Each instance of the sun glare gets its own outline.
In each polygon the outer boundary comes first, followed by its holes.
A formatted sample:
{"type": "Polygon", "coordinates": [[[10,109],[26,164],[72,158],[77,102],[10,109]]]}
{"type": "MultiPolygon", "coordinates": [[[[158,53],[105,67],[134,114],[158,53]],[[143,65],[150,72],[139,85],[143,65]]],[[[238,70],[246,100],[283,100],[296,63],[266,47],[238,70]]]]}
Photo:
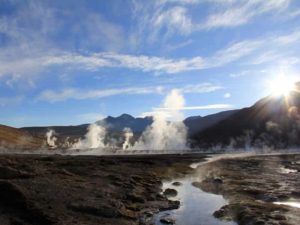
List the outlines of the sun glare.
{"type": "Polygon", "coordinates": [[[280,96],[284,95],[285,96],[289,95],[289,93],[295,89],[295,80],[290,77],[285,76],[281,75],[282,76],[278,76],[274,79],[269,82],[270,93],[274,96],[280,96]]]}

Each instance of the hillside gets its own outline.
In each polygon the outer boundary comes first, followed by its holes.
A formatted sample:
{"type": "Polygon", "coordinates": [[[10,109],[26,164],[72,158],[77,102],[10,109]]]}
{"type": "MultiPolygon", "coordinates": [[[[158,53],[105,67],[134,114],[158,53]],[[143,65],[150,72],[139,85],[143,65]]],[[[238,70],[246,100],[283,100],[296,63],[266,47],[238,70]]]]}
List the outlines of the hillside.
{"type": "Polygon", "coordinates": [[[297,84],[298,90],[290,92],[289,96],[283,96],[279,97],[269,96],[259,101],[251,107],[242,109],[215,125],[208,128],[193,135],[191,139],[194,147],[207,148],[218,145],[225,147],[246,147],[244,146],[283,148],[300,146],[300,118],[299,114],[300,104],[300,83],[297,84]]]}
{"type": "Polygon", "coordinates": [[[0,148],[5,149],[37,149],[44,145],[44,140],[41,138],[39,138],[19,129],[7,126],[1,125],[0,126],[0,148]]]}
{"type": "Polygon", "coordinates": [[[227,111],[221,112],[218,113],[205,116],[204,117],[198,116],[189,117],[184,120],[184,124],[187,126],[189,133],[189,135],[192,135],[196,133],[204,130],[210,127],[227,118],[235,113],[239,111],[240,110],[231,110],[227,111]]]}

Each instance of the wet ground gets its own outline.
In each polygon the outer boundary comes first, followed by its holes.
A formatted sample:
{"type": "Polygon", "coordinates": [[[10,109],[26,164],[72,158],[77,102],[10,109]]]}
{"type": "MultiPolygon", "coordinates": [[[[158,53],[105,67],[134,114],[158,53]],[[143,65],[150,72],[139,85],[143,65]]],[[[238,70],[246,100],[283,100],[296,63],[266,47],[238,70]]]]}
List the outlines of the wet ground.
{"type": "Polygon", "coordinates": [[[296,225],[300,224],[300,209],[296,206],[300,201],[300,155],[292,154],[287,155],[265,155],[246,157],[242,156],[225,158],[198,167],[198,175],[202,180],[197,184],[202,190],[217,194],[221,194],[229,201],[228,205],[224,206],[218,211],[214,213],[215,217],[225,220],[236,220],[240,225],[257,224],[272,224],[283,225],[292,224],[296,225]]]}
{"type": "Polygon", "coordinates": [[[38,225],[57,224],[117,224],[147,224],[158,211],[178,208],[180,203],[176,201],[171,201],[161,194],[162,179],[183,176],[193,170],[187,166],[196,160],[202,160],[203,155],[194,155],[184,156],[178,155],[156,156],[102,156],[65,156],[55,155],[51,156],[27,155],[0,155],[0,225],[8,224],[21,225],[34,224],[38,225]]]}
{"type": "Polygon", "coordinates": [[[194,182],[196,182],[198,178],[197,176],[193,176],[193,174],[189,174],[184,177],[175,179],[170,181],[163,181],[163,193],[172,190],[176,191],[173,195],[170,193],[168,198],[175,201],[177,200],[180,201],[180,207],[177,209],[163,211],[155,215],[154,222],[157,225],[162,225],[169,221],[169,223],[173,221],[177,224],[194,225],[196,221],[198,225],[200,224],[221,225],[235,225],[236,223],[229,221],[223,221],[218,219],[213,216],[214,212],[218,210],[223,206],[229,203],[224,199],[222,195],[219,195],[202,191],[201,189],[194,186],[194,182]]]}
{"type": "Polygon", "coordinates": [[[275,224],[279,225],[300,224],[300,209],[291,204],[278,204],[282,203],[298,203],[300,198],[300,155],[282,155],[224,158],[203,164],[204,155],[196,154],[189,155],[123,156],[72,156],[0,155],[0,224],[26,225],[31,224],[129,224],[153,224],[158,215],[168,214],[170,220],[165,222],[187,225],[192,224],[231,224],[235,222],[239,224],[275,224]]]}

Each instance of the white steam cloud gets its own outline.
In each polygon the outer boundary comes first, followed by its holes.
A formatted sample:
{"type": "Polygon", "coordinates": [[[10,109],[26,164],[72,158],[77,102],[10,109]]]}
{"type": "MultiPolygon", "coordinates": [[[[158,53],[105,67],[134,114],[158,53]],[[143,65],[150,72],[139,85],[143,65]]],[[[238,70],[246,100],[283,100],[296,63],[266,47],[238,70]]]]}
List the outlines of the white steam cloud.
{"type": "Polygon", "coordinates": [[[157,111],[153,113],[153,123],[148,127],[146,129],[136,143],[128,149],[135,150],[183,150],[187,149],[187,142],[186,144],[187,136],[187,129],[183,122],[182,123],[183,116],[181,112],[177,109],[184,107],[184,98],[179,90],[174,89],[166,97],[164,101],[163,105],[166,110],[162,111],[157,111]]]}
{"type": "Polygon", "coordinates": [[[134,135],[130,128],[124,128],[124,132],[123,130],[124,134],[125,140],[122,146],[122,149],[125,150],[130,148],[131,146],[131,141],[134,135]]]}
{"type": "Polygon", "coordinates": [[[105,144],[106,128],[103,126],[96,124],[92,124],[88,127],[88,131],[84,139],[80,139],[71,147],[74,149],[83,149],[96,148],[101,149],[106,147],[105,144]]]}
{"type": "Polygon", "coordinates": [[[46,133],[45,137],[46,135],[46,138],[48,146],[50,146],[50,148],[55,148],[57,147],[56,143],[57,139],[55,136],[55,132],[54,130],[50,130],[46,133]]]}
{"type": "Polygon", "coordinates": [[[104,124],[92,124],[88,127],[88,131],[83,139],[79,139],[76,143],[72,145],[71,149],[90,149],[105,150],[103,152],[110,150],[113,152],[116,148],[126,150],[130,151],[141,150],[187,150],[187,129],[183,122],[183,116],[179,109],[184,108],[184,98],[180,91],[174,88],[166,97],[162,105],[164,110],[157,110],[152,113],[153,119],[153,123],[149,126],[146,129],[138,139],[134,143],[134,134],[130,128],[124,128],[123,133],[124,137],[122,141],[111,138],[108,134],[104,124]]]}

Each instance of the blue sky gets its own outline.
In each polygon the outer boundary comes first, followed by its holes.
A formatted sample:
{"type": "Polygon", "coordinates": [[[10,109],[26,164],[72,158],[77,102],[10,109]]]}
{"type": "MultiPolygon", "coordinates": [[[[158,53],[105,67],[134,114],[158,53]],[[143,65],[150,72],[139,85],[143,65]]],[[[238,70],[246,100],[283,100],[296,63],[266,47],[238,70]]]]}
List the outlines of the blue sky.
{"type": "Polygon", "coordinates": [[[185,116],[205,115],[225,110],[249,106],[259,99],[269,94],[268,82],[280,74],[300,78],[300,0],[160,0],[146,1],[142,0],[106,1],[60,0],[30,0],[26,1],[0,0],[0,123],[17,127],[36,125],[80,124],[94,121],[108,115],[117,116],[123,113],[128,113],[134,116],[143,116],[160,106],[167,93],[174,88],[179,89],[185,98],[186,108],[182,109],[185,116]]]}

